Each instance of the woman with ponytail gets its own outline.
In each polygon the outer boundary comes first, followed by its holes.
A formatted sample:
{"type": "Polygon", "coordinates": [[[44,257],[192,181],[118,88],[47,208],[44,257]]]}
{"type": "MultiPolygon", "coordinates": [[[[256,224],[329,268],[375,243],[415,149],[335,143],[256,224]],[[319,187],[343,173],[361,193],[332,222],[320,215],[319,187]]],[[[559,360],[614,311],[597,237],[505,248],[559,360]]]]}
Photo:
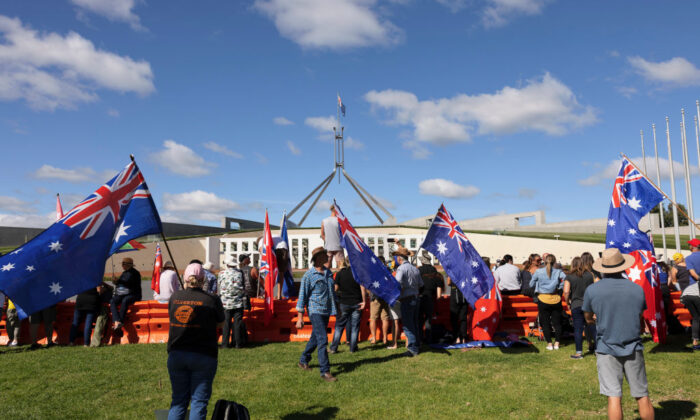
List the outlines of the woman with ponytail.
{"type": "Polygon", "coordinates": [[[560,291],[563,287],[562,281],[565,277],[564,272],[560,269],[555,268],[556,260],[554,254],[547,254],[545,258],[545,266],[535,271],[530,282],[530,286],[535,288],[535,292],[538,299],[538,315],[545,339],[547,342],[547,350],[558,350],[562,333],[561,318],[562,307],[560,291]],[[551,334],[553,326],[555,333],[555,341],[553,346],[551,334]]]}

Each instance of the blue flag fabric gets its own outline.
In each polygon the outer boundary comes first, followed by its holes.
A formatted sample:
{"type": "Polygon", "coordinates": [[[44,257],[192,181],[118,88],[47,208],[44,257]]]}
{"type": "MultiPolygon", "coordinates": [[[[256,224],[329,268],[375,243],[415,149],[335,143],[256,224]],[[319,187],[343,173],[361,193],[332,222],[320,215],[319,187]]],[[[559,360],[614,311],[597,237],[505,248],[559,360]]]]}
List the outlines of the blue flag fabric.
{"type": "Polygon", "coordinates": [[[639,220],[664,199],[660,191],[649,182],[627,159],[623,157],[620,170],[615,180],[607,224],[606,239],[606,248],[618,248],[623,254],[638,250],[653,251],[653,246],[647,235],[639,230],[639,220]]]}
{"type": "Polygon", "coordinates": [[[80,203],[67,214],[29,242],[0,258],[0,289],[26,314],[31,314],[98,285],[102,282],[107,257],[127,241],[143,235],[162,232],[160,220],[143,177],[135,163],[131,162],[126,168],[80,203]]]}
{"type": "Polygon", "coordinates": [[[394,304],[400,295],[401,287],[388,268],[380,261],[369,247],[364,242],[344,215],[338,205],[334,201],[340,233],[341,244],[346,250],[354,279],[358,283],[390,305],[394,304]]]}
{"type": "Polygon", "coordinates": [[[287,298],[296,297],[298,296],[298,291],[295,285],[292,270],[292,261],[291,259],[292,247],[291,243],[288,238],[287,227],[287,216],[285,212],[281,225],[281,231],[280,236],[283,241],[287,244],[290,256],[290,264],[287,270],[283,274],[282,295],[287,298]]]}
{"type": "Polygon", "coordinates": [[[454,218],[442,204],[439,209],[421,247],[436,256],[447,274],[463,294],[465,298],[473,308],[477,300],[488,293],[493,286],[494,280],[490,268],[484,263],[482,258],[464,234],[454,218]]]}

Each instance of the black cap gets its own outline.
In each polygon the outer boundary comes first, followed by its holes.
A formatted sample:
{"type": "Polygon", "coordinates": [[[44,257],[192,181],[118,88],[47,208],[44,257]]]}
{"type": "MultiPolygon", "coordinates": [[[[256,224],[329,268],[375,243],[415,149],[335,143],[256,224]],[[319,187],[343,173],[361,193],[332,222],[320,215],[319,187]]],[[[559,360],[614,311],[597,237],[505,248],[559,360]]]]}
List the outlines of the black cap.
{"type": "Polygon", "coordinates": [[[239,261],[239,263],[241,263],[247,258],[249,258],[249,254],[241,254],[238,259],[239,261]]]}

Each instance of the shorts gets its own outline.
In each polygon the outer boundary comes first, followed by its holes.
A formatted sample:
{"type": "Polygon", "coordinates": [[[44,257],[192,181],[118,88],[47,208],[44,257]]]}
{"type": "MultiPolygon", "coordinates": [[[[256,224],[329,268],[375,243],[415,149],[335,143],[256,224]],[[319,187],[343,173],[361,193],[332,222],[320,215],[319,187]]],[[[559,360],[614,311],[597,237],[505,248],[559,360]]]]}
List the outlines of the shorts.
{"type": "Polygon", "coordinates": [[[643,351],[638,349],[632,355],[620,357],[604,354],[596,353],[598,375],[600,387],[600,394],[612,397],[622,397],[622,391],[623,377],[626,377],[628,383],[630,388],[630,393],[632,397],[637,398],[648,396],[648,388],[643,351]]]}
{"type": "Polygon", "coordinates": [[[391,320],[390,308],[386,302],[382,300],[377,299],[370,302],[370,320],[377,320],[381,317],[382,321],[387,321],[391,320]]]}
{"type": "Polygon", "coordinates": [[[54,322],[56,318],[56,306],[54,305],[49,307],[31,314],[29,317],[30,324],[38,325],[43,321],[45,324],[54,322]]]}
{"type": "Polygon", "coordinates": [[[343,262],[345,257],[344,252],[341,248],[341,250],[331,251],[327,251],[328,260],[331,261],[335,258],[335,260],[338,266],[343,262]]]}
{"type": "Polygon", "coordinates": [[[401,319],[401,304],[398,299],[390,309],[390,312],[392,319],[397,321],[401,319]]]}

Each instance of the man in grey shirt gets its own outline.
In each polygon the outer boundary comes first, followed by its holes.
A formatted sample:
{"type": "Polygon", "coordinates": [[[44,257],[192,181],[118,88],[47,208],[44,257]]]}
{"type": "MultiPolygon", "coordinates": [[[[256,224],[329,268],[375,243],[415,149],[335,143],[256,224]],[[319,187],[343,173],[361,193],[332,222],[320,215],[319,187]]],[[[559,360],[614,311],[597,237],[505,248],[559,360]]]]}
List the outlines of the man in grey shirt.
{"type": "Polygon", "coordinates": [[[334,205],[331,205],[330,210],[332,215],[322,220],[320,236],[324,241],[324,247],[327,251],[328,259],[327,267],[331,269],[333,260],[334,258],[338,267],[344,261],[344,252],[340,242],[340,231],[337,218],[337,214],[334,205]]]}
{"type": "Polygon", "coordinates": [[[515,295],[520,294],[521,286],[521,274],[519,269],[513,263],[513,257],[507,253],[503,258],[503,264],[495,270],[494,275],[495,280],[502,295],[515,295]]]}
{"type": "Polygon", "coordinates": [[[641,419],[645,420],[654,419],[654,411],[648,395],[648,388],[640,329],[642,322],[642,314],[646,307],[644,292],[640,286],[622,276],[625,270],[634,265],[634,258],[629,255],[623,255],[617,248],[609,248],[604,251],[601,258],[597,259],[593,265],[593,269],[601,273],[603,278],[586,289],[582,308],[587,324],[597,323],[596,354],[600,393],[608,397],[608,419],[623,419],[621,404],[623,378],[627,378],[631,395],[636,398],[641,419]]]}
{"type": "Polygon", "coordinates": [[[423,281],[419,270],[409,262],[408,258],[412,253],[400,244],[397,249],[391,253],[396,259],[397,267],[395,276],[401,287],[401,293],[399,297],[403,330],[407,340],[407,346],[408,350],[405,354],[411,357],[418,355],[420,346],[419,313],[419,290],[423,285],[423,281]]]}

